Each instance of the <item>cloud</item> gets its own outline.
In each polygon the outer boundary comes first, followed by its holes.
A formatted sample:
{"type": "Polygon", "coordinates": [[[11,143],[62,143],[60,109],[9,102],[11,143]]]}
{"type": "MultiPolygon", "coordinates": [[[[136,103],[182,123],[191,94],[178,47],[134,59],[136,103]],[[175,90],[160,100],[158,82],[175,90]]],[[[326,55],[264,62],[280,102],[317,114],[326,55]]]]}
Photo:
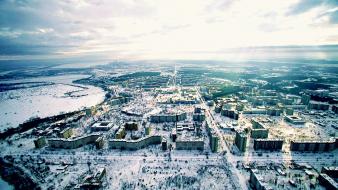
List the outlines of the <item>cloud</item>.
{"type": "Polygon", "coordinates": [[[334,8],[338,1],[326,0],[321,1],[303,0],[295,3],[294,0],[263,0],[259,3],[251,0],[237,0],[233,1],[227,0],[218,1],[214,0],[173,0],[169,1],[151,0],[55,0],[48,1],[37,0],[2,0],[0,6],[0,25],[1,55],[58,55],[66,56],[84,54],[97,54],[109,56],[116,56],[149,58],[153,56],[165,58],[184,54],[184,52],[220,52],[227,48],[253,46],[302,45],[313,45],[338,43],[338,40],[329,37],[336,35],[337,28],[337,12],[334,8]]]}
{"type": "Polygon", "coordinates": [[[329,22],[332,24],[338,24],[338,8],[337,10],[327,13],[329,17],[329,22]]]}
{"type": "Polygon", "coordinates": [[[336,0],[300,0],[299,2],[291,6],[288,12],[289,15],[295,15],[304,13],[308,11],[322,5],[327,6],[333,7],[338,6],[338,1],[336,0]]]}

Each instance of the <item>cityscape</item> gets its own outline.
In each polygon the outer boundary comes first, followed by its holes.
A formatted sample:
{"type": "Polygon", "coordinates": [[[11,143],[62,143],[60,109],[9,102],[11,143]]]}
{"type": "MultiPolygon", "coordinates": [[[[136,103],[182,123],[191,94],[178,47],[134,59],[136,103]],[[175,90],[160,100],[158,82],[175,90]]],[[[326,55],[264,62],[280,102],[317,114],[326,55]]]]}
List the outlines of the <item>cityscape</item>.
{"type": "MultiPolygon", "coordinates": [[[[0,189],[67,189],[182,189],[273,190],[277,189],[324,190],[338,189],[338,45],[338,38],[329,42],[313,45],[305,43],[288,45],[267,45],[236,47],[210,53],[199,50],[193,53],[197,57],[175,52],[171,52],[160,58],[167,46],[163,44],[164,51],[157,51],[156,45],[146,51],[137,51],[146,57],[113,53],[121,50],[97,52],[88,50],[86,45],[69,45],[69,52],[60,52],[59,46],[48,47],[49,41],[86,40],[90,35],[83,38],[73,36],[69,39],[60,39],[61,31],[58,35],[41,37],[46,43],[33,46],[27,44],[35,39],[26,35],[41,35],[37,33],[20,34],[13,32],[15,27],[6,22],[5,13],[1,13],[0,36],[0,69],[0,189]],[[57,48],[54,53],[36,54],[41,49],[57,48]],[[147,57],[152,52],[155,57],[147,57]],[[205,54],[205,58],[198,57],[205,54]]],[[[43,2],[3,1],[0,6],[0,10],[16,11],[18,16],[24,11],[47,5],[43,2]]],[[[120,6],[124,11],[146,20],[147,10],[135,2],[129,2],[128,6],[117,0],[113,5],[99,0],[95,6],[120,6]]],[[[291,14],[300,15],[330,7],[326,14],[338,14],[336,1],[325,1],[305,10],[305,1],[300,0],[291,11],[299,11],[301,6],[305,12],[291,14]]],[[[184,3],[174,2],[168,7],[161,4],[161,10],[182,7],[188,9],[184,3]]],[[[51,1],[51,6],[63,7],[64,15],[72,13],[73,8],[64,8],[65,4],[51,1]]],[[[223,1],[228,7],[221,10],[225,12],[236,8],[236,1],[223,1]]],[[[79,5],[74,10],[81,10],[92,2],[78,1],[71,5],[79,5]]],[[[147,44],[139,41],[128,48],[133,49],[139,42],[146,50],[147,44]]],[[[289,4],[281,4],[282,10],[290,11],[289,4]]],[[[176,41],[177,49],[185,47],[192,48],[176,41]]],[[[101,15],[86,9],[88,16],[101,15]]],[[[164,33],[181,28],[181,26],[158,32],[164,33]]],[[[338,28],[333,21],[327,31],[338,28]]],[[[195,3],[189,15],[200,8],[195,3]]],[[[93,49],[107,46],[101,43],[93,49]]],[[[39,31],[45,35],[53,31],[39,31]]],[[[269,8],[274,9],[276,5],[272,2],[269,8]]],[[[58,22],[57,26],[69,26],[58,22]]],[[[26,25],[35,25],[24,20],[26,25]]],[[[112,18],[122,16],[117,13],[112,18]]],[[[323,32],[323,36],[332,34],[323,32]]],[[[119,27],[119,22],[113,26],[119,27]]],[[[222,21],[212,20],[217,23],[222,21]]]]}

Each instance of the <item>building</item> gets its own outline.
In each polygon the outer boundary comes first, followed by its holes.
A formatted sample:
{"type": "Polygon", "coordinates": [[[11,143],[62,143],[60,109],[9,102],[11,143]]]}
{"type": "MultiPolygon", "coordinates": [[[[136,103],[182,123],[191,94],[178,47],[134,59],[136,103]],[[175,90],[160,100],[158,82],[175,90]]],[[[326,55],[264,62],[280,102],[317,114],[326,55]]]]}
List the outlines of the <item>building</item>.
{"type": "Polygon", "coordinates": [[[308,105],[311,99],[311,96],[306,94],[303,94],[301,97],[301,103],[306,104],[304,105],[308,105]]]}
{"type": "Polygon", "coordinates": [[[338,178],[338,167],[333,166],[331,167],[323,167],[321,171],[321,173],[324,173],[332,177],[333,178],[338,178]]]}
{"type": "Polygon", "coordinates": [[[104,141],[103,137],[101,137],[97,138],[97,140],[95,141],[95,145],[97,149],[102,149],[104,145],[104,141]]]}
{"type": "Polygon", "coordinates": [[[171,137],[173,142],[176,142],[177,136],[176,128],[173,128],[171,133],[171,137]]]}
{"type": "Polygon", "coordinates": [[[187,114],[184,112],[180,112],[182,113],[163,114],[159,114],[153,115],[150,116],[150,122],[156,123],[171,122],[177,122],[185,120],[187,118],[187,114]]]}
{"type": "Polygon", "coordinates": [[[177,123],[176,127],[176,131],[178,132],[187,131],[194,131],[195,129],[195,125],[192,123],[177,123]]]}
{"type": "Polygon", "coordinates": [[[214,132],[212,135],[211,133],[210,140],[210,147],[212,152],[217,152],[218,148],[219,138],[214,132]]]}
{"type": "Polygon", "coordinates": [[[256,118],[252,118],[251,120],[252,124],[251,134],[250,137],[256,139],[263,139],[268,138],[268,135],[269,131],[266,127],[265,124],[260,121],[256,118]]]}
{"type": "Polygon", "coordinates": [[[264,139],[268,138],[268,133],[269,133],[268,129],[264,129],[266,128],[262,129],[253,129],[252,128],[250,137],[254,139],[264,139]]]}
{"type": "Polygon", "coordinates": [[[338,183],[332,178],[328,175],[324,173],[321,173],[318,178],[319,183],[327,189],[332,190],[330,189],[334,190],[338,189],[338,183]]]}
{"type": "Polygon", "coordinates": [[[102,131],[109,131],[113,126],[114,125],[113,122],[107,121],[99,121],[101,122],[97,122],[91,126],[91,131],[95,132],[102,131]]]}
{"type": "Polygon", "coordinates": [[[284,140],[280,139],[254,139],[254,149],[257,150],[261,150],[259,149],[266,150],[281,150],[284,142],[284,140]]]}
{"type": "Polygon", "coordinates": [[[323,141],[296,141],[292,140],[290,144],[290,150],[293,151],[304,151],[315,152],[319,152],[330,151],[335,150],[336,147],[335,146],[336,141],[335,140],[323,141]]]}
{"type": "Polygon", "coordinates": [[[124,126],[125,128],[125,130],[138,130],[138,124],[135,122],[126,122],[124,126]]]}
{"type": "Polygon", "coordinates": [[[98,134],[91,134],[89,135],[83,136],[72,139],[54,138],[48,139],[48,141],[49,147],[54,148],[73,149],[78,148],[85,145],[93,143],[101,136],[98,134]]]}
{"type": "Polygon", "coordinates": [[[327,189],[338,189],[338,184],[336,180],[334,180],[338,178],[338,167],[323,167],[318,179],[320,184],[326,188],[327,189]]]}
{"type": "Polygon", "coordinates": [[[195,110],[193,114],[193,119],[194,121],[198,121],[201,122],[205,120],[205,113],[204,113],[205,111],[200,108],[195,108],[195,110]]]}
{"type": "Polygon", "coordinates": [[[124,125],[123,127],[120,127],[115,134],[115,139],[123,139],[124,138],[126,134],[124,125]]]}
{"type": "Polygon", "coordinates": [[[329,110],[329,104],[320,102],[310,101],[310,103],[308,105],[308,109],[323,110],[329,110]]]}
{"type": "Polygon", "coordinates": [[[86,112],[86,116],[90,116],[95,115],[97,111],[95,106],[90,107],[92,108],[88,108],[84,111],[86,112]]]}
{"type": "Polygon", "coordinates": [[[207,103],[207,105],[211,107],[212,106],[214,106],[214,101],[212,100],[208,100],[207,103]]]}
{"type": "Polygon", "coordinates": [[[301,125],[305,123],[305,122],[301,117],[293,115],[287,115],[283,118],[288,122],[296,125],[301,125]]]}
{"type": "Polygon", "coordinates": [[[255,108],[251,108],[253,109],[245,110],[241,113],[246,114],[266,114],[267,112],[267,110],[265,109],[255,108]]]}
{"type": "Polygon", "coordinates": [[[35,148],[41,148],[45,146],[46,146],[47,142],[46,144],[46,138],[42,136],[38,137],[35,141],[34,139],[35,148]]]}
{"type": "Polygon", "coordinates": [[[204,150],[204,139],[202,138],[197,138],[191,137],[193,138],[185,137],[176,139],[176,149],[179,150],[204,150]]]}
{"type": "Polygon", "coordinates": [[[286,108],[285,111],[286,115],[293,115],[294,114],[294,110],[291,108],[286,108]]]}
{"type": "Polygon", "coordinates": [[[219,105],[216,105],[214,110],[216,113],[220,113],[222,109],[222,106],[218,104],[219,105]]]}
{"type": "Polygon", "coordinates": [[[98,169],[96,172],[96,173],[89,175],[82,179],[80,179],[82,182],[74,187],[74,189],[79,190],[97,189],[101,189],[102,188],[102,184],[104,181],[107,173],[105,168],[98,168],[98,169]]]}
{"type": "Polygon", "coordinates": [[[237,147],[241,152],[245,152],[246,151],[247,141],[247,136],[244,132],[236,131],[235,142],[235,144],[237,147]]]}
{"type": "Polygon", "coordinates": [[[149,126],[147,127],[145,127],[145,133],[146,135],[150,135],[151,131],[151,127],[149,126]]]}
{"type": "Polygon", "coordinates": [[[60,138],[66,138],[64,139],[70,138],[73,134],[72,128],[68,127],[66,128],[60,132],[60,138]]]}
{"type": "Polygon", "coordinates": [[[168,147],[167,142],[168,141],[164,138],[162,138],[161,146],[163,151],[166,151],[168,147]]]}
{"type": "Polygon", "coordinates": [[[332,111],[337,114],[338,114],[338,105],[333,105],[332,107],[332,111]]]}
{"type": "Polygon", "coordinates": [[[275,107],[272,107],[267,110],[267,114],[271,116],[280,116],[282,112],[282,110],[275,107]]]}
{"type": "Polygon", "coordinates": [[[223,108],[221,112],[221,115],[224,116],[228,117],[232,119],[238,120],[239,116],[239,112],[237,110],[233,109],[227,109],[223,108]]]}
{"type": "Polygon", "coordinates": [[[206,122],[206,127],[209,138],[210,147],[212,152],[217,152],[218,150],[219,142],[219,138],[215,132],[213,128],[209,127],[209,126],[206,122]]]}
{"type": "Polygon", "coordinates": [[[131,99],[131,97],[127,97],[117,96],[119,97],[114,97],[110,102],[110,103],[112,106],[119,105],[129,102],[131,99]]]}
{"type": "Polygon", "coordinates": [[[255,169],[250,169],[250,180],[249,178],[250,186],[255,190],[272,190],[273,188],[268,185],[269,184],[263,182],[263,179],[256,174],[257,172],[257,170],[255,169]]]}
{"type": "Polygon", "coordinates": [[[147,136],[136,140],[132,140],[118,139],[109,140],[109,147],[112,149],[121,149],[132,150],[136,150],[144,148],[148,146],[157,144],[161,144],[162,140],[162,137],[159,135],[150,135],[152,136],[147,136]]]}

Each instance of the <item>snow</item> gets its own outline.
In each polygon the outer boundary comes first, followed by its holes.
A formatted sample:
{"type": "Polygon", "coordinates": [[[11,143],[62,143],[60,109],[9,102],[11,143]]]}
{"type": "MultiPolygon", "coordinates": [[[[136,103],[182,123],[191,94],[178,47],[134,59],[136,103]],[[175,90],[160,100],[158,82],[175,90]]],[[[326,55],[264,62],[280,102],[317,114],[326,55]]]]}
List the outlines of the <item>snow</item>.
{"type": "Polygon", "coordinates": [[[44,117],[56,115],[62,112],[71,112],[82,108],[96,105],[104,100],[104,94],[103,90],[97,87],[91,86],[74,84],[72,81],[87,77],[87,75],[62,75],[64,76],[50,77],[45,77],[30,79],[8,81],[4,81],[7,83],[26,82],[52,82],[51,85],[42,86],[30,88],[25,88],[0,92],[0,132],[10,127],[16,127],[21,123],[32,117],[44,117]]]}

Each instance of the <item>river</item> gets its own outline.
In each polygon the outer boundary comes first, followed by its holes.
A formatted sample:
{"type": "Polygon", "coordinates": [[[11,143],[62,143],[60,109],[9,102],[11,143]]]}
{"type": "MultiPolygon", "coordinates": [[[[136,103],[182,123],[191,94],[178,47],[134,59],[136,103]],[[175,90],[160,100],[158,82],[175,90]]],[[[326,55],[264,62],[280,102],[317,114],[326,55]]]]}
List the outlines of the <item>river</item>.
{"type": "Polygon", "coordinates": [[[20,80],[0,81],[4,84],[22,85],[18,89],[0,92],[0,132],[5,130],[7,128],[16,127],[21,123],[32,117],[46,117],[56,115],[62,112],[72,112],[86,107],[90,107],[100,103],[104,100],[105,92],[100,88],[88,85],[84,85],[74,84],[73,81],[83,78],[88,77],[87,75],[61,75],[63,76],[42,77],[20,80]],[[31,85],[37,83],[43,82],[41,86],[33,86],[31,85]],[[27,85],[27,87],[22,88],[23,85],[27,85]]]}
{"type": "Polygon", "coordinates": [[[3,190],[12,190],[15,188],[9,184],[1,178],[0,179],[0,189],[3,190]]]}

